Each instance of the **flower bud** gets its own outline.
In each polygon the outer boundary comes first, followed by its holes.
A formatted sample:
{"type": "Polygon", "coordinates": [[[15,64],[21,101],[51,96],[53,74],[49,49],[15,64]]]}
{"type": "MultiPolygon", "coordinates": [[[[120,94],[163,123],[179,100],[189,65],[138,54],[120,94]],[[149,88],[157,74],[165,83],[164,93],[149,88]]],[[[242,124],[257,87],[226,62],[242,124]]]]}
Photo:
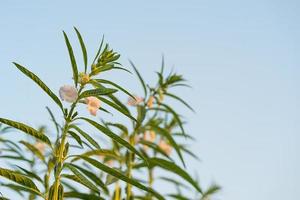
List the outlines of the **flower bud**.
{"type": "Polygon", "coordinates": [[[89,82],[90,80],[89,74],[81,73],[79,75],[79,82],[83,85],[89,82]]]}
{"type": "Polygon", "coordinates": [[[145,100],[141,97],[134,95],[134,99],[133,97],[129,97],[127,103],[129,106],[136,106],[145,100]]]}
{"type": "Polygon", "coordinates": [[[147,102],[147,106],[150,108],[154,107],[153,106],[154,100],[154,96],[150,96],[147,102]]]}

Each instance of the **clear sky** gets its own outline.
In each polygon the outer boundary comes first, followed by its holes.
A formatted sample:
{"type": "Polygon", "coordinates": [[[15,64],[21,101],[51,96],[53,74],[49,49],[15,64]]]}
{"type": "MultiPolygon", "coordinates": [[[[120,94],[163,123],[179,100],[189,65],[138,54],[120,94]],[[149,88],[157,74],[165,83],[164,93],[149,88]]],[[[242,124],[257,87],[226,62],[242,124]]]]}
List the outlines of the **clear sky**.
{"type": "MultiPolygon", "coordinates": [[[[55,106],[47,96],[27,78],[21,75],[10,62],[16,61],[26,66],[36,73],[56,92],[61,85],[72,82],[69,62],[61,31],[65,30],[69,33],[71,40],[75,42],[72,26],[76,26],[81,30],[91,54],[95,52],[103,33],[114,49],[122,53],[122,61],[125,66],[129,57],[135,62],[147,80],[152,81],[155,74],[151,73],[159,68],[162,52],[165,56],[167,65],[184,75],[193,87],[192,91],[185,89],[180,92],[196,109],[197,114],[190,113],[180,106],[174,108],[184,113],[188,120],[187,131],[198,139],[192,148],[200,156],[201,162],[190,161],[191,169],[198,171],[204,185],[214,181],[224,187],[217,199],[224,200],[268,200],[297,199],[300,195],[300,160],[299,156],[300,148],[300,91],[300,5],[299,1],[288,0],[284,1],[274,0],[181,1],[112,1],[50,1],[9,1],[0,2],[0,89],[1,93],[0,104],[0,116],[22,121],[35,126],[41,125],[49,118],[44,108],[48,105],[55,110],[55,106]]],[[[113,79],[139,93],[136,83],[131,77],[114,74],[113,79]]]]}

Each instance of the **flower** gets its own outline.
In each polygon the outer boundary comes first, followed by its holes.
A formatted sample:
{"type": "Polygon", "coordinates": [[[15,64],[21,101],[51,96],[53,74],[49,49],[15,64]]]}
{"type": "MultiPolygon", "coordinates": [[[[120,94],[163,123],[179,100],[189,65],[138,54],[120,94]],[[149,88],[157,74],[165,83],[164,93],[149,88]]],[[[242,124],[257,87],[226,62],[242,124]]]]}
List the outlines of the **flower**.
{"type": "MultiPolygon", "coordinates": [[[[156,137],[156,135],[154,131],[147,131],[144,133],[143,140],[150,142],[154,143],[153,142],[155,141],[156,137]]],[[[145,145],[143,147],[145,151],[149,148],[147,147],[149,146],[145,145]]]]}
{"type": "Polygon", "coordinates": [[[36,142],[34,146],[35,146],[36,150],[37,149],[42,153],[46,152],[45,151],[46,146],[45,143],[40,142],[36,142]]]}
{"type": "Polygon", "coordinates": [[[145,141],[154,142],[156,138],[156,136],[155,132],[151,130],[152,131],[147,131],[144,133],[144,137],[143,138],[145,141]]]}
{"type": "Polygon", "coordinates": [[[147,106],[150,108],[154,107],[153,106],[154,98],[154,96],[150,96],[147,102],[147,106]]]}
{"type": "Polygon", "coordinates": [[[160,141],[158,146],[168,155],[170,155],[172,151],[172,147],[164,140],[160,140],[160,141]]]}
{"type": "Polygon", "coordinates": [[[139,142],[141,139],[139,135],[135,135],[134,138],[134,144],[140,143],[139,142]]]}
{"type": "Polygon", "coordinates": [[[134,99],[133,97],[129,97],[127,103],[128,105],[132,106],[136,106],[145,100],[141,97],[134,95],[134,99]]]}
{"type": "Polygon", "coordinates": [[[67,85],[65,85],[61,87],[60,86],[59,93],[61,99],[66,101],[70,103],[72,103],[76,101],[78,97],[78,93],[76,88],[73,86],[67,85]]]}
{"type": "Polygon", "coordinates": [[[91,115],[96,116],[97,112],[100,107],[100,100],[98,98],[94,97],[88,97],[85,99],[87,106],[87,108],[91,115]]]}
{"type": "Polygon", "coordinates": [[[106,164],[110,167],[113,167],[114,165],[114,160],[109,160],[107,162],[106,160],[106,164]]]}

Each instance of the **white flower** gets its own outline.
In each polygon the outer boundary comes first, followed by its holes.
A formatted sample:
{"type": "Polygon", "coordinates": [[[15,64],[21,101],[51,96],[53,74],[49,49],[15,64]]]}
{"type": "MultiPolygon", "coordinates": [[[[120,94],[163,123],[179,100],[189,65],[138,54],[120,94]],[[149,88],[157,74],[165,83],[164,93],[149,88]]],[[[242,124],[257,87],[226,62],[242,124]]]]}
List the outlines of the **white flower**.
{"type": "Polygon", "coordinates": [[[65,85],[60,88],[59,93],[61,99],[67,101],[67,102],[72,103],[76,101],[78,97],[78,93],[76,88],[73,86],[67,85],[65,85]]]}
{"type": "Polygon", "coordinates": [[[91,115],[96,116],[98,109],[99,111],[100,105],[100,100],[98,98],[94,97],[88,97],[85,99],[87,106],[87,108],[91,115]]]}

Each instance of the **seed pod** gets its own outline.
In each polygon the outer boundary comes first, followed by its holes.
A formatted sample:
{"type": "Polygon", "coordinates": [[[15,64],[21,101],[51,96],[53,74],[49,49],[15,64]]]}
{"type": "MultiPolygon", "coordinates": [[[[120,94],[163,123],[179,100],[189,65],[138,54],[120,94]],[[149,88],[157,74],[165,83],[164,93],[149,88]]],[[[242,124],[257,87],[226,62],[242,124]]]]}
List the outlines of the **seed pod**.
{"type": "Polygon", "coordinates": [[[60,183],[58,190],[58,200],[63,200],[64,193],[64,189],[62,185],[60,183]]]}
{"type": "Polygon", "coordinates": [[[48,200],[54,200],[54,183],[50,188],[48,195],[48,200]]]}
{"type": "Polygon", "coordinates": [[[66,143],[63,154],[63,155],[65,158],[68,153],[69,147],[69,143],[66,143]]]}

